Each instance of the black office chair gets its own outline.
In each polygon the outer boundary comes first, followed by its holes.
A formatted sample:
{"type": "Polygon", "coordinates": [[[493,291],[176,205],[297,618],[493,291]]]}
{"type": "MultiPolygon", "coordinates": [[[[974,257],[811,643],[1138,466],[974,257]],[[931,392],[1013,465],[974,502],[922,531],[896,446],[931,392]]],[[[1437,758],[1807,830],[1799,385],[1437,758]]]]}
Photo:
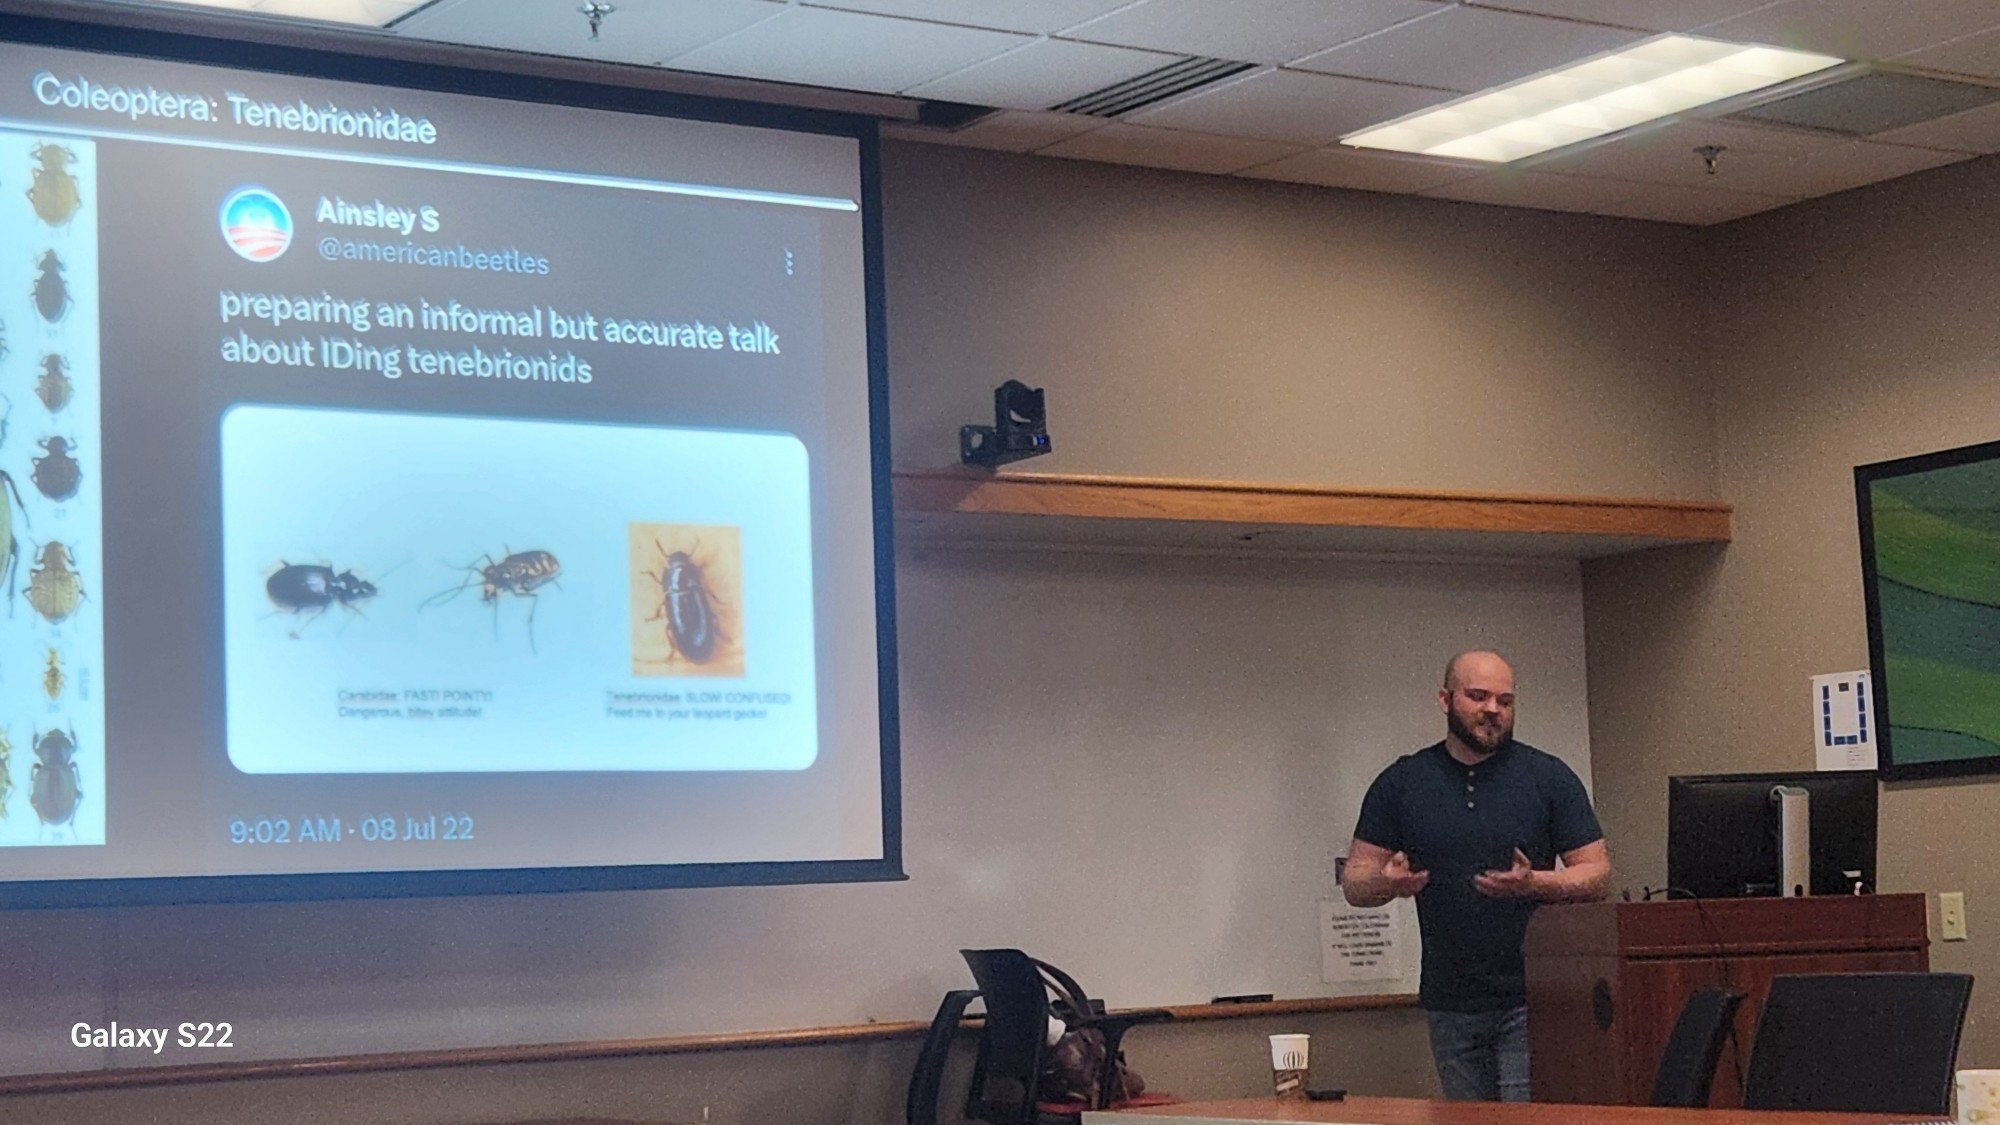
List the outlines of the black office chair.
{"type": "Polygon", "coordinates": [[[1947,1114],[1958,1044],[1972,985],[1969,975],[1937,973],[1786,974],[1774,978],[1755,1033],[1743,1094],[1744,1108],[1863,1112],[1941,1117],[1947,1114]]]}
{"type": "Polygon", "coordinates": [[[969,1003],[980,995],[977,990],[955,990],[946,993],[930,1025],[917,1057],[906,1099],[906,1125],[939,1125],[939,1106],[943,1076],[960,1022],[969,1003]]]}
{"type": "Polygon", "coordinates": [[[1687,998],[1671,1032],[1656,1073],[1650,1101],[1652,1106],[1693,1108],[1708,1106],[1714,1072],[1744,994],[1730,991],[1710,990],[1694,992],[1687,998]]]}
{"type": "Polygon", "coordinates": [[[1106,1064],[1100,1078],[1098,1104],[1111,1104],[1117,1077],[1113,1061],[1118,1058],[1122,1037],[1131,1026],[1170,1019],[1172,1013],[1157,1009],[1105,1014],[1066,974],[1015,949],[961,950],[986,1004],[986,1022],[980,1040],[966,1116],[993,1125],[1039,1125],[1077,1121],[1077,1108],[1045,1111],[1036,1097],[1044,1064],[1050,1013],[1050,992],[1043,973],[1048,972],[1084,1001],[1088,1011],[1071,1014],[1072,1025],[1096,1027],[1104,1036],[1106,1064]]]}

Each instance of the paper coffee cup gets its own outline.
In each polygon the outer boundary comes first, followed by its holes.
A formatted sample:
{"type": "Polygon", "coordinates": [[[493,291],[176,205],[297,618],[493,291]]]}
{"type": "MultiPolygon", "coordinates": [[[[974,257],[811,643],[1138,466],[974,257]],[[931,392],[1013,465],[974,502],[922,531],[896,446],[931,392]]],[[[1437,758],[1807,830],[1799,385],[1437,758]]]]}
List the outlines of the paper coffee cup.
{"type": "Polygon", "coordinates": [[[1957,1070],[1955,1084],[1958,1125],[2000,1125],[2000,1070],[1986,1069],[1957,1070]]]}
{"type": "Polygon", "coordinates": [[[1275,1094],[1280,1097],[1303,1097],[1309,1065],[1309,1034],[1275,1034],[1270,1037],[1275,1094]]]}

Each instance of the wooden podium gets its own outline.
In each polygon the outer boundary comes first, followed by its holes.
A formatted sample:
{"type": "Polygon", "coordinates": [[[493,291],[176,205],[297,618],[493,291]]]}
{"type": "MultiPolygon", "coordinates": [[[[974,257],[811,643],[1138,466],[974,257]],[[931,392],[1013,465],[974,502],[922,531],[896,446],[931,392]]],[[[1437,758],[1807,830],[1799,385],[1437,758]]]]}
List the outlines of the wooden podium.
{"type": "Polygon", "coordinates": [[[1747,994],[1737,1016],[1735,1046],[1726,1045],[1719,1060],[1710,1105],[1740,1106],[1740,1067],[1746,1065],[1756,1022],[1772,976],[1789,973],[1928,970],[1927,910],[1924,894],[1892,895],[1585,903],[1542,907],[1532,917],[1525,943],[1532,1095],[1534,1101],[1642,1105],[1648,1102],[1660,1057],[1685,997],[1697,990],[1723,988],[1747,994]]]}

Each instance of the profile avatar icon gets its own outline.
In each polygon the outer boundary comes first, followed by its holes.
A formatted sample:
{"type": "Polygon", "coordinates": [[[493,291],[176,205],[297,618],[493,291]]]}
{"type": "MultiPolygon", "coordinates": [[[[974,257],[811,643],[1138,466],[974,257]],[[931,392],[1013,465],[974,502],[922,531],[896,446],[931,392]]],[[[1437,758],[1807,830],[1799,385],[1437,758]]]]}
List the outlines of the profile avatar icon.
{"type": "Polygon", "coordinates": [[[259,186],[245,186],[235,190],[223,201],[220,211],[220,227],[225,240],[238,255],[252,262],[270,262],[284,254],[293,239],[293,225],[289,211],[275,194],[259,186]]]}

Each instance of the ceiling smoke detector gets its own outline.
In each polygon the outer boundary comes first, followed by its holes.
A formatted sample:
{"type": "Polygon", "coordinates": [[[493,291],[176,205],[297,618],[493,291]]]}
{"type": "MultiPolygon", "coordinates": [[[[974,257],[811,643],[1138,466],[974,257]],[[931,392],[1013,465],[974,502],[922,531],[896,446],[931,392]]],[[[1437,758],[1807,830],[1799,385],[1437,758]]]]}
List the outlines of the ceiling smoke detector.
{"type": "Polygon", "coordinates": [[[588,21],[591,41],[598,41],[600,28],[604,18],[616,11],[615,5],[598,0],[587,0],[578,9],[579,13],[585,16],[588,21]]]}

